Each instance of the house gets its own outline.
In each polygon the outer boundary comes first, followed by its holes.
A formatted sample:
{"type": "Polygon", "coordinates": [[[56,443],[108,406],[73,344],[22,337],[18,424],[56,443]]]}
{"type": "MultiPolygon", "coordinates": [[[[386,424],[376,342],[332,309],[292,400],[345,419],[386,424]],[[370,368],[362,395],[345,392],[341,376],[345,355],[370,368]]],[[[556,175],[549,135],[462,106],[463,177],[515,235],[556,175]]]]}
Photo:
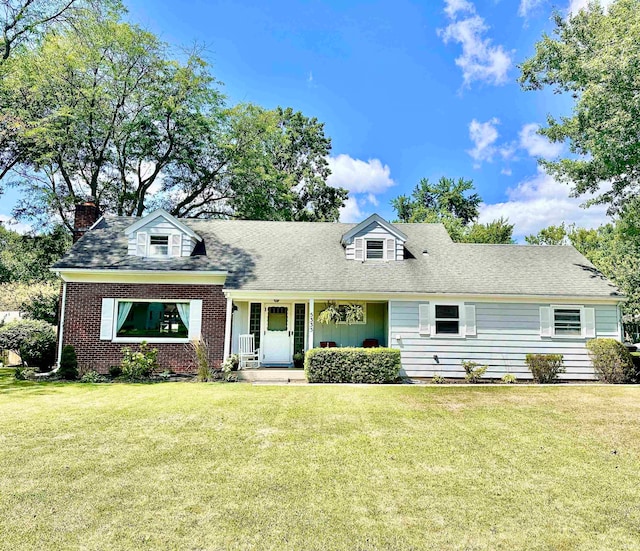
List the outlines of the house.
{"type": "Polygon", "coordinates": [[[253,334],[261,366],[291,366],[294,353],[320,346],[362,346],[364,342],[401,349],[403,373],[412,377],[463,376],[462,360],[472,360],[490,367],[486,376],[499,377],[508,372],[524,379],[530,377],[524,362],[526,353],[563,353],[567,379],[594,379],[594,372],[585,348],[586,340],[596,337],[621,338],[620,292],[571,246],[486,245],[453,243],[442,224],[392,224],[374,214],[359,224],[177,219],[161,209],[141,218],[102,216],[93,203],[85,203],[76,210],[75,243],[69,253],[53,266],[63,283],[59,345],[74,345],[81,365],[103,372],[120,362],[122,347],[146,341],[158,349],[161,367],[177,371],[194,371],[194,361],[186,346],[193,339],[206,339],[212,362],[217,363],[238,350],[240,335],[253,334]],[[362,313],[356,323],[318,324],[318,316],[331,302],[339,312],[355,306],[362,313]]]}

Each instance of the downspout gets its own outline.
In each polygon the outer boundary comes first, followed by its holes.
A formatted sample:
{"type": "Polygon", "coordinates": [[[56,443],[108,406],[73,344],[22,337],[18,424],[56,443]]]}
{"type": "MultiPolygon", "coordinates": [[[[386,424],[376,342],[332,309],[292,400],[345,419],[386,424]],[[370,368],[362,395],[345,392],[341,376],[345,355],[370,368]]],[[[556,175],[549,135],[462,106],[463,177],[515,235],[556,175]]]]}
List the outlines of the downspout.
{"type": "Polygon", "coordinates": [[[61,303],[60,316],[58,328],[58,345],[56,369],[59,368],[61,360],[63,342],[64,324],[65,319],[66,301],[66,281],[63,281],[63,285],[61,303]]]}

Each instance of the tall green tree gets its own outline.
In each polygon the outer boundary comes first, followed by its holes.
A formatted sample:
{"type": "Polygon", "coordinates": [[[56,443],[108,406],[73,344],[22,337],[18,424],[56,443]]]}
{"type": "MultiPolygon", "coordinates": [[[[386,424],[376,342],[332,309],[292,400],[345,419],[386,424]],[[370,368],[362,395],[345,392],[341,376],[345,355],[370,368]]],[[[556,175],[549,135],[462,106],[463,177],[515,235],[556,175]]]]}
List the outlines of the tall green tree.
{"type": "Polygon", "coordinates": [[[505,219],[501,218],[486,224],[477,223],[479,209],[482,199],[476,192],[472,181],[461,178],[457,180],[443,177],[434,185],[428,179],[423,178],[409,196],[403,195],[394,198],[391,203],[396,212],[399,222],[412,223],[442,223],[453,240],[457,242],[506,244],[513,242],[512,236],[514,226],[505,219]]]}
{"type": "Polygon", "coordinates": [[[228,108],[207,63],[194,52],[181,62],[171,58],[169,47],[152,34],[117,17],[87,16],[65,31],[47,33],[38,47],[17,53],[9,60],[0,89],[0,98],[12,120],[1,159],[0,176],[22,189],[24,197],[14,213],[19,218],[61,219],[70,229],[75,204],[89,195],[95,197],[101,210],[121,215],[140,215],[154,206],[165,206],[178,216],[234,216],[244,218],[311,220],[336,220],[347,192],[326,185],[330,140],[324,134],[324,124],[290,109],[266,110],[253,105],[228,108]]]}
{"type": "Polygon", "coordinates": [[[479,213],[478,208],[481,202],[480,196],[474,192],[473,181],[460,178],[456,180],[450,178],[442,177],[437,183],[433,184],[426,178],[421,179],[419,183],[414,189],[411,196],[401,195],[391,201],[400,222],[418,222],[433,221],[434,218],[447,213],[458,219],[465,225],[476,218],[479,213]]]}
{"type": "Polygon", "coordinates": [[[322,221],[334,221],[338,219],[340,209],[347,197],[347,191],[327,185],[326,180],[330,173],[327,160],[331,147],[331,141],[324,133],[324,124],[290,108],[277,108],[271,111],[252,104],[241,104],[226,111],[220,131],[204,138],[207,144],[200,150],[200,157],[193,160],[193,170],[171,172],[166,180],[163,206],[177,216],[230,216],[247,219],[322,221]]]}
{"type": "Polygon", "coordinates": [[[566,226],[564,222],[559,225],[552,225],[542,229],[536,234],[532,234],[525,237],[525,241],[529,244],[534,245],[568,245],[570,241],[569,237],[575,228],[574,225],[566,226]]]}
{"type": "Polygon", "coordinates": [[[108,0],[0,0],[0,65],[8,59],[13,50],[31,41],[53,27],[72,23],[82,17],[86,12],[107,11],[114,13],[122,9],[120,2],[108,0]]]}
{"type": "Polygon", "coordinates": [[[595,202],[609,205],[610,213],[618,212],[629,198],[635,197],[640,189],[640,66],[640,0],[615,0],[605,12],[598,2],[591,2],[589,10],[582,10],[567,19],[557,12],[554,17],[555,25],[553,36],[545,35],[536,45],[535,54],[521,65],[521,85],[526,90],[539,90],[551,87],[556,93],[569,94],[573,102],[572,114],[558,118],[549,114],[547,127],[539,131],[553,142],[566,142],[572,155],[558,160],[540,160],[546,170],[560,180],[572,184],[575,195],[601,192],[595,202]],[[611,182],[611,188],[603,188],[603,182],[611,182]]]}

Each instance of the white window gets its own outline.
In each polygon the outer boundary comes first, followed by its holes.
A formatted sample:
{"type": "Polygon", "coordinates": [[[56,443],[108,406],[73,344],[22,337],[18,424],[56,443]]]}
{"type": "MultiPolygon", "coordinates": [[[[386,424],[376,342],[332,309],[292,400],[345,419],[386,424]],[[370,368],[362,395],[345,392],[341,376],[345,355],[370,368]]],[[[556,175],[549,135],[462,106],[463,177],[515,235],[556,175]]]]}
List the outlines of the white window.
{"type": "Polygon", "coordinates": [[[461,323],[460,306],[453,304],[436,304],[435,309],[434,322],[436,335],[461,335],[461,323]]]}
{"type": "Polygon", "coordinates": [[[384,240],[371,240],[367,239],[366,242],[366,259],[384,259],[384,240]]]}
{"type": "Polygon", "coordinates": [[[555,336],[582,336],[582,309],[578,307],[555,307],[553,310],[553,331],[555,336]]]}
{"type": "Polygon", "coordinates": [[[150,235],[149,240],[149,256],[169,256],[169,235],[150,235]]]}

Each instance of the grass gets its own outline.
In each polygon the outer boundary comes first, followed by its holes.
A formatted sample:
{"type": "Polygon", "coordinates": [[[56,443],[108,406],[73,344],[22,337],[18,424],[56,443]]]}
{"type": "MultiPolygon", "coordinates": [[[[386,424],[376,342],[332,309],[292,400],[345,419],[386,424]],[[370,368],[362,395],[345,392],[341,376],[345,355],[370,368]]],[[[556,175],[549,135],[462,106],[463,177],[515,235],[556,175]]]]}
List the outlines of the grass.
{"type": "Polygon", "coordinates": [[[557,387],[438,387],[264,386],[182,383],[93,385],[89,384],[14,382],[7,370],[0,372],[0,549],[120,549],[395,549],[554,549],[637,549],[640,536],[640,387],[557,387]]]}

